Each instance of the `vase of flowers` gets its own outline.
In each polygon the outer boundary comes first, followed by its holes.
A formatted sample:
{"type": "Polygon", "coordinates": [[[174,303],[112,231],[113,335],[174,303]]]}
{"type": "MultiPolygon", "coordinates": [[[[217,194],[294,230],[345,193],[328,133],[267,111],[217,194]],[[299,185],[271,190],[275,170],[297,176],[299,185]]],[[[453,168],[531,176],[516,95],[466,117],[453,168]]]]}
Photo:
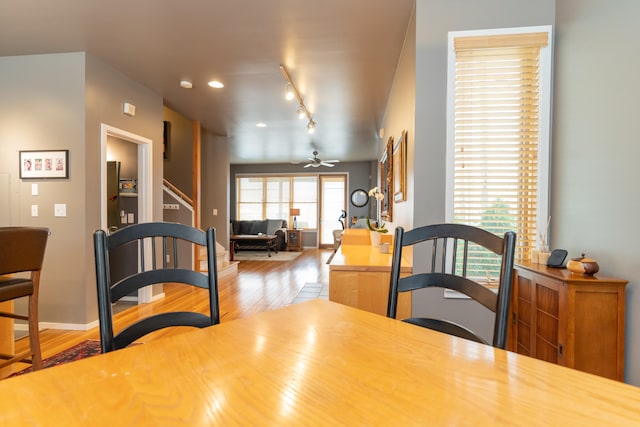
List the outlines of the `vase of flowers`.
{"type": "Polygon", "coordinates": [[[367,220],[367,225],[370,231],[371,243],[372,247],[379,247],[381,239],[382,234],[389,232],[385,227],[385,223],[381,221],[380,216],[380,203],[384,198],[384,194],[379,191],[377,186],[368,191],[369,197],[374,197],[376,201],[376,213],[377,219],[375,223],[372,223],[368,217],[367,220]]]}

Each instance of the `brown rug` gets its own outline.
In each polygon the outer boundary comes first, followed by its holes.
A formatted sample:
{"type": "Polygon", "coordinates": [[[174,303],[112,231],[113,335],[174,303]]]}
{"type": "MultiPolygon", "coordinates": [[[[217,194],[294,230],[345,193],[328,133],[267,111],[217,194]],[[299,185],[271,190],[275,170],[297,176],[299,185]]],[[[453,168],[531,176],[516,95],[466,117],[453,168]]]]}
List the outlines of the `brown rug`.
{"type": "MultiPolygon", "coordinates": [[[[78,344],[51,357],[47,358],[43,360],[43,369],[93,356],[101,353],[100,340],[86,340],[78,344]]],[[[9,376],[11,377],[27,373],[32,371],[32,367],[28,367],[20,371],[14,373],[9,376]]]]}

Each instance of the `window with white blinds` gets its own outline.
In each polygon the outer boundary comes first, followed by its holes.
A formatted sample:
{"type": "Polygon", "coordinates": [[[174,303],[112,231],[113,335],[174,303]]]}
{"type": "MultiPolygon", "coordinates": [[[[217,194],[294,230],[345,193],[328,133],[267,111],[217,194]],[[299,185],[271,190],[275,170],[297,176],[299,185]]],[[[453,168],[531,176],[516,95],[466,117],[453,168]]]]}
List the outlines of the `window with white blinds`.
{"type": "MultiPolygon", "coordinates": [[[[541,237],[548,242],[548,236],[544,236],[549,214],[548,199],[550,132],[551,77],[551,26],[489,31],[455,32],[449,33],[449,64],[447,134],[447,220],[481,227],[499,235],[510,230],[518,233],[516,260],[529,260],[531,250],[542,244],[541,237]]],[[[487,259],[487,255],[477,253],[478,275],[493,276],[499,265],[487,259]]]]}
{"type": "Polygon", "coordinates": [[[290,209],[294,207],[300,209],[300,213],[297,217],[297,221],[301,228],[317,228],[318,180],[317,175],[297,175],[293,176],[279,175],[237,175],[236,180],[237,220],[274,219],[288,219],[290,226],[293,220],[290,214],[290,209]]]}

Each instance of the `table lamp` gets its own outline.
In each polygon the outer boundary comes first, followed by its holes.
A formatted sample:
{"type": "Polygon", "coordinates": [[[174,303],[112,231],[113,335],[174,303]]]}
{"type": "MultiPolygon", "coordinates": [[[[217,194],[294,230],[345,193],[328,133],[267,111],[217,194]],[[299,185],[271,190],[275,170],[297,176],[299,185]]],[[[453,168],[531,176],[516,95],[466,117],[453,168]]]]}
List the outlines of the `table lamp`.
{"type": "Polygon", "coordinates": [[[290,216],[293,216],[293,229],[297,229],[297,221],[296,216],[300,215],[300,209],[294,208],[290,208],[290,216]]]}

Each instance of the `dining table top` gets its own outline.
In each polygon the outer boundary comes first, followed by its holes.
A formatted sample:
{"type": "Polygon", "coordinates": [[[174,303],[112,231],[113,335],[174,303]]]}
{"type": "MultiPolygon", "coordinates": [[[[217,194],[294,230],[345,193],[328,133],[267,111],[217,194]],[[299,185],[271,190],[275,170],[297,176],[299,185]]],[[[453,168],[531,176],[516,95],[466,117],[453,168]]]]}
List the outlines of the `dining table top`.
{"type": "Polygon", "coordinates": [[[627,426],[640,424],[640,388],[451,336],[328,301],[317,299],[227,322],[0,381],[0,425],[120,426],[173,425],[200,426],[427,426],[552,426],[627,426]]]}

